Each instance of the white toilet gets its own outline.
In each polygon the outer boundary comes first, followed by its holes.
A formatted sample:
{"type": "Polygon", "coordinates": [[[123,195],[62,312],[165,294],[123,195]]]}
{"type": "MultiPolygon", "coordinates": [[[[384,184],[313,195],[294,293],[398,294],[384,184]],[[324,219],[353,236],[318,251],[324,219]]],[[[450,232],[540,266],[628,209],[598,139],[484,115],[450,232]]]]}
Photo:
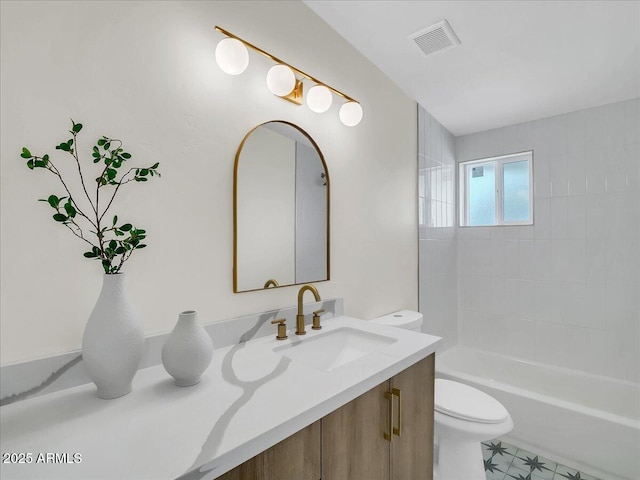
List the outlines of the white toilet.
{"type": "MultiPolygon", "coordinates": [[[[436,378],[435,383],[435,407],[434,418],[437,449],[437,480],[486,480],[480,442],[506,434],[513,429],[513,422],[505,407],[491,396],[473,387],[454,381],[436,378]]],[[[391,314],[373,319],[372,322],[420,332],[424,317],[418,312],[403,310],[391,314]]]]}

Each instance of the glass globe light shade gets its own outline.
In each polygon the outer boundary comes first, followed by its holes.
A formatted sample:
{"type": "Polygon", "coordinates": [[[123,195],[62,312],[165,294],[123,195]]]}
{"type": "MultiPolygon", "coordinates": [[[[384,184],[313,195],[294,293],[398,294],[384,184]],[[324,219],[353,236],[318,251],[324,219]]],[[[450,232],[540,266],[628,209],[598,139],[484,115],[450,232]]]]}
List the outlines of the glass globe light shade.
{"type": "Polygon", "coordinates": [[[272,67],[268,72],[266,80],[268,88],[274,95],[281,96],[285,96],[291,93],[295,87],[296,81],[295,75],[291,68],[285,65],[279,64],[272,67]]]}
{"type": "Polygon", "coordinates": [[[306,97],[306,101],[308,106],[313,112],[320,113],[326,112],[331,107],[332,101],[332,95],[330,90],[326,86],[320,85],[316,85],[309,90],[306,97]]]}
{"type": "Polygon", "coordinates": [[[363,116],[363,112],[362,108],[358,102],[350,101],[342,105],[339,112],[339,117],[342,123],[347,126],[354,126],[358,125],[361,121],[363,116]]]}
{"type": "Polygon", "coordinates": [[[232,75],[238,75],[245,71],[249,62],[249,57],[247,49],[243,43],[236,39],[232,38],[225,38],[218,43],[215,52],[216,61],[220,68],[226,73],[232,75]]]}

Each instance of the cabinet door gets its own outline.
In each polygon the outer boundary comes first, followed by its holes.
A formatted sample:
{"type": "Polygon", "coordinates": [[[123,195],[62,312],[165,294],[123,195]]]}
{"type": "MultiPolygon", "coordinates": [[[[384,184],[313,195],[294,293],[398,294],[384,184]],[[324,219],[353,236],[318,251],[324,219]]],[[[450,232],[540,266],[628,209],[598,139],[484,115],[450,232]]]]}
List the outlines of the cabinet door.
{"type": "Polygon", "coordinates": [[[389,400],[384,396],[389,388],[388,380],[340,408],[322,419],[322,480],[389,480],[389,442],[383,438],[389,427],[389,400]]]}
{"type": "Polygon", "coordinates": [[[396,403],[394,407],[394,425],[400,428],[399,436],[394,435],[391,445],[391,480],[433,480],[433,451],[434,391],[434,377],[435,353],[425,359],[415,364],[391,379],[392,388],[399,390],[401,401],[396,403]]]}
{"type": "Polygon", "coordinates": [[[256,456],[220,477],[219,480],[320,480],[320,421],[316,422],[256,456]]]}

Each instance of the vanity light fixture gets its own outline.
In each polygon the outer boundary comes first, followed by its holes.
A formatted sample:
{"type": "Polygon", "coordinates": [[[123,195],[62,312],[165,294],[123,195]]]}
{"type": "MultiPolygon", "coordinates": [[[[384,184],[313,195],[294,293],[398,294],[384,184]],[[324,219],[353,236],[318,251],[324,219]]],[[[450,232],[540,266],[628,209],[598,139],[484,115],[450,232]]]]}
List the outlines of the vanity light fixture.
{"type": "Polygon", "coordinates": [[[317,113],[324,113],[331,107],[334,94],[347,101],[340,107],[339,118],[345,126],[354,126],[359,124],[363,116],[362,106],[354,99],[317,79],[220,27],[216,25],[215,30],[226,36],[217,46],[215,55],[217,63],[224,72],[233,75],[237,75],[245,71],[249,61],[247,48],[254,50],[270,59],[276,63],[269,71],[266,78],[267,87],[272,93],[297,105],[301,105],[303,101],[303,82],[307,80],[315,84],[308,92],[306,96],[306,103],[310,110],[317,113]]]}

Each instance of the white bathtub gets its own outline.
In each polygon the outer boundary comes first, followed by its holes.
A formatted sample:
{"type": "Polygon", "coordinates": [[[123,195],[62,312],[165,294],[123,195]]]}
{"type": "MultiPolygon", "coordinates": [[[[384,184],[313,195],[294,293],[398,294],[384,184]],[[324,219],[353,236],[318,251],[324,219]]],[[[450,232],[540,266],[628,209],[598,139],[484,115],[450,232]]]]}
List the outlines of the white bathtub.
{"type": "Polygon", "coordinates": [[[516,358],[461,346],[457,346],[438,355],[436,359],[436,376],[461,381],[488,393],[501,402],[510,412],[515,424],[513,431],[503,439],[525,449],[606,480],[640,480],[640,388],[639,384],[521,360],[516,358]]]}

